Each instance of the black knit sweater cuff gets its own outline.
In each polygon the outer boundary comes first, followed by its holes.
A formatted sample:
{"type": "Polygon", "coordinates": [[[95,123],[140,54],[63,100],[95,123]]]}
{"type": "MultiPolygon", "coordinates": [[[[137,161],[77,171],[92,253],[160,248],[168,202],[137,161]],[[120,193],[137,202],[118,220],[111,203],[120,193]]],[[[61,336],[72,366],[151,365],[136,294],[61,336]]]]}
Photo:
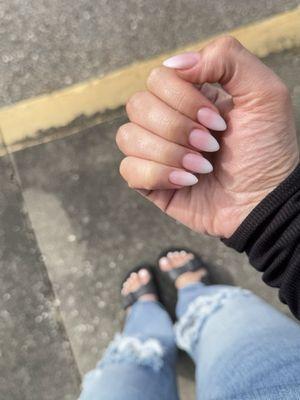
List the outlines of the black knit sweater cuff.
{"type": "MultiPolygon", "coordinates": [[[[291,174],[276,188],[268,195],[256,206],[230,238],[221,240],[228,246],[235,249],[236,251],[241,252],[245,251],[248,253],[254,243],[258,241],[261,234],[268,227],[269,223],[272,224],[273,218],[286,202],[296,193],[300,191],[300,163],[291,174]]],[[[296,210],[290,209],[292,215],[296,210]]],[[[289,211],[285,206],[285,213],[289,211]]],[[[290,205],[293,209],[293,204],[290,205]]]]}

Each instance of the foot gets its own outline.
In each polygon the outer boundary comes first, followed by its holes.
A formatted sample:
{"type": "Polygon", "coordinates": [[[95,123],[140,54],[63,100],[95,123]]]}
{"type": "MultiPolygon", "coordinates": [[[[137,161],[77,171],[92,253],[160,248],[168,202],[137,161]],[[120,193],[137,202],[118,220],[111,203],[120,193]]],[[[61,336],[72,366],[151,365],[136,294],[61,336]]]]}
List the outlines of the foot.
{"type": "MultiPolygon", "coordinates": [[[[122,288],[121,293],[124,296],[128,295],[128,294],[136,291],[142,286],[147,284],[151,279],[151,275],[147,269],[142,269],[137,272],[136,274],[135,272],[130,274],[130,275],[124,283],[122,288]]],[[[155,301],[157,300],[157,296],[153,294],[146,294],[141,296],[138,300],[139,301],[155,301]]],[[[128,311],[130,308],[129,306],[128,311]]]]}
{"type": "MultiPolygon", "coordinates": [[[[181,267],[186,263],[194,258],[194,255],[183,250],[181,251],[169,252],[166,256],[161,258],[159,261],[159,266],[162,271],[169,271],[175,268],[181,267]]],[[[203,268],[193,272],[187,272],[181,275],[176,279],[175,284],[176,288],[179,289],[191,284],[196,283],[202,280],[207,274],[207,270],[203,268]]]]}

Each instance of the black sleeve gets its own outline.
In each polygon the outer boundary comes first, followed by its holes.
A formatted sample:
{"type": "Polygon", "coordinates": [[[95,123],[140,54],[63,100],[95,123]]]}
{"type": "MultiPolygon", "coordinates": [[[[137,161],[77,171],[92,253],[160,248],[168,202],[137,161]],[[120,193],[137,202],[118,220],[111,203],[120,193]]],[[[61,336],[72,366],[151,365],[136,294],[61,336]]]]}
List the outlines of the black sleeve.
{"type": "Polygon", "coordinates": [[[223,242],[228,246],[233,248],[239,252],[246,252],[249,258],[250,263],[259,271],[263,273],[262,278],[265,283],[273,287],[279,288],[279,297],[282,302],[287,304],[295,316],[300,320],[300,163],[293,172],[275,189],[259,203],[229,239],[223,239],[223,242]]]}

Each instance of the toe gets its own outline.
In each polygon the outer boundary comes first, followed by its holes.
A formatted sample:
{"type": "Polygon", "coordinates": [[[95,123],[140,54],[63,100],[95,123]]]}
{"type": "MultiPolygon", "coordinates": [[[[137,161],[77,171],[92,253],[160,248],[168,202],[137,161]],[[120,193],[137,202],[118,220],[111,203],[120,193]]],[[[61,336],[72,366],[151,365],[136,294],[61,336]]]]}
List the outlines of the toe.
{"type": "Polygon", "coordinates": [[[172,266],[168,257],[164,257],[160,258],[159,262],[159,266],[162,271],[167,271],[173,268],[172,267],[172,266]]]}
{"type": "Polygon", "coordinates": [[[122,294],[126,295],[127,293],[128,295],[128,282],[129,278],[123,283],[122,287],[122,291],[121,289],[122,294]]]}
{"type": "Polygon", "coordinates": [[[178,256],[179,253],[175,251],[173,252],[168,252],[167,257],[168,261],[170,265],[170,269],[172,269],[176,267],[178,263],[177,261],[176,263],[176,260],[178,256]]]}
{"type": "Polygon", "coordinates": [[[183,262],[185,256],[181,255],[180,252],[175,252],[173,256],[172,261],[175,265],[176,266],[183,262]]]}
{"type": "Polygon", "coordinates": [[[180,253],[177,251],[172,251],[174,252],[169,252],[167,253],[167,257],[168,259],[172,260],[180,253]]]}
{"type": "Polygon", "coordinates": [[[146,269],[141,269],[138,274],[140,281],[142,285],[146,285],[150,280],[151,277],[149,271],[146,269]]]}
{"type": "Polygon", "coordinates": [[[141,285],[139,277],[137,273],[132,273],[130,277],[130,286],[129,288],[130,292],[137,291],[140,286],[141,285]]]}
{"type": "MultiPolygon", "coordinates": [[[[166,256],[160,259],[159,262],[160,267],[163,271],[167,271],[181,267],[187,263],[191,260],[195,258],[194,254],[190,252],[183,250],[180,251],[173,251],[168,252],[166,256]]],[[[207,273],[206,269],[201,269],[193,272],[186,272],[180,275],[176,280],[175,285],[178,289],[185,286],[195,282],[199,282],[207,273]]]]}
{"type": "Polygon", "coordinates": [[[170,257],[170,261],[172,265],[173,268],[176,268],[181,266],[188,262],[190,260],[194,258],[194,256],[192,253],[188,253],[184,251],[180,252],[177,252],[173,253],[172,257],[170,257]]]}
{"type": "Polygon", "coordinates": [[[194,255],[191,253],[186,253],[184,254],[180,254],[180,261],[181,263],[185,263],[193,259],[194,259],[194,255]]]}
{"type": "Polygon", "coordinates": [[[129,277],[127,279],[123,284],[122,291],[121,289],[122,294],[126,295],[134,291],[138,288],[139,284],[139,279],[136,273],[131,273],[129,277]]]}

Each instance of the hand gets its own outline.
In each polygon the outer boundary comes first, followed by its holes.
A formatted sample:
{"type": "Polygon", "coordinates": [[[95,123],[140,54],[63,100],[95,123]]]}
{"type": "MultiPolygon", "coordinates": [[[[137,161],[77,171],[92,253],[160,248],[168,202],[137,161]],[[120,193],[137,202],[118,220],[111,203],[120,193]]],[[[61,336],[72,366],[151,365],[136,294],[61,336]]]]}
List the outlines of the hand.
{"type": "Polygon", "coordinates": [[[139,189],[147,198],[169,215],[196,231],[226,238],[230,237],[255,206],[290,174],[300,160],[290,97],[287,88],[275,74],[236,40],[230,37],[223,37],[209,44],[198,53],[186,53],[167,60],[163,66],[152,70],[147,82],[148,90],[134,95],[127,103],[127,112],[131,122],[120,127],[117,136],[117,144],[127,157],[121,163],[120,172],[131,188],[139,189]],[[220,83],[223,90],[206,84],[199,91],[199,86],[208,83],[220,83]],[[219,115],[219,109],[226,121],[219,115]],[[218,99],[213,102],[215,93],[218,99]],[[209,133],[208,128],[212,130],[213,136],[209,133]],[[190,172],[198,173],[197,177],[190,172]]]}

